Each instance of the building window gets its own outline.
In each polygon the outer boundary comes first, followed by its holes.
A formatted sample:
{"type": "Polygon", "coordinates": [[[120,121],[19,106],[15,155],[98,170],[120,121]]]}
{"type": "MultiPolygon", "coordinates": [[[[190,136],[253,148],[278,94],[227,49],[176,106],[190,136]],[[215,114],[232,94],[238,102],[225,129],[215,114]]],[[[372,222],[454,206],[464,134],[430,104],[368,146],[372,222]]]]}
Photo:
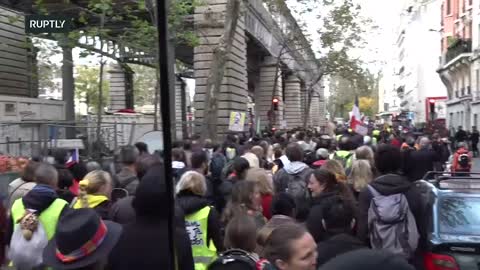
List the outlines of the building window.
{"type": "Polygon", "coordinates": [[[446,15],[451,15],[451,0],[447,0],[446,3],[447,1],[446,15]]]}

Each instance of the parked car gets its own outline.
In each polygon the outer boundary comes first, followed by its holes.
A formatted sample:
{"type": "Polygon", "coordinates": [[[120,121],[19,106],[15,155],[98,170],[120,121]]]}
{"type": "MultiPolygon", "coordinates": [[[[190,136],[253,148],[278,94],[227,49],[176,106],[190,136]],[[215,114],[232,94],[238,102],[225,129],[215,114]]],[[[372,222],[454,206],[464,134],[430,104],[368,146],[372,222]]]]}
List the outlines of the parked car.
{"type": "Polygon", "coordinates": [[[425,205],[428,215],[428,234],[427,251],[424,257],[425,270],[478,270],[480,267],[480,174],[472,173],[472,176],[466,177],[453,177],[444,173],[438,173],[435,180],[426,181],[422,180],[416,182],[417,187],[420,188],[425,200],[425,205]]]}

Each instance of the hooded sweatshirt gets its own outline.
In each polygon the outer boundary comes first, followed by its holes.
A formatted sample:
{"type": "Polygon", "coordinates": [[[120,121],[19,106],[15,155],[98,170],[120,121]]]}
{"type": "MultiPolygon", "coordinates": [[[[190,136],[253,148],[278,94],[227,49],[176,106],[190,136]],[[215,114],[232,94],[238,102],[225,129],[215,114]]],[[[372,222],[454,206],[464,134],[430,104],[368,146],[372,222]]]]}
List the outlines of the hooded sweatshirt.
{"type": "MultiPolygon", "coordinates": [[[[57,192],[51,187],[46,185],[38,184],[29,192],[22,199],[25,209],[30,209],[35,210],[39,213],[41,213],[49,207],[58,197],[57,192]]],[[[7,222],[7,243],[10,243],[11,237],[13,233],[13,229],[14,221],[11,222],[7,222]]],[[[62,212],[60,216],[61,216],[67,211],[68,207],[65,207],[62,212]]],[[[12,218],[10,216],[10,221],[12,218]]]]}
{"type": "MultiPolygon", "coordinates": [[[[385,196],[402,193],[404,194],[408,202],[410,210],[415,218],[420,236],[419,248],[421,249],[425,243],[426,231],[426,221],[424,217],[425,210],[422,201],[423,201],[422,196],[419,191],[415,189],[415,187],[406,177],[395,174],[387,174],[379,177],[373,181],[370,185],[381,194],[385,196]]],[[[360,192],[359,199],[359,209],[358,218],[357,237],[364,242],[369,244],[368,223],[368,212],[373,196],[366,187],[364,190],[360,192]]]]}
{"type": "MultiPolygon", "coordinates": [[[[307,187],[309,178],[313,171],[309,166],[302,162],[295,161],[287,164],[273,176],[273,180],[275,191],[275,193],[286,192],[288,188],[291,181],[297,181],[299,179],[305,183],[305,188],[307,187]]],[[[306,197],[304,198],[295,198],[297,205],[297,219],[302,221],[307,218],[308,212],[308,202],[306,197]]]]}
{"type": "Polygon", "coordinates": [[[308,182],[308,178],[313,171],[309,167],[309,166],[302,162],[296,161],[295,162],[291,162],[285,165],[283,169],[279,170],[273,177],[273,180],[276,192],[285,192],[288,186],[288,182],[293,178],[292,176],[299,175],[302,179],[308,182]]]}

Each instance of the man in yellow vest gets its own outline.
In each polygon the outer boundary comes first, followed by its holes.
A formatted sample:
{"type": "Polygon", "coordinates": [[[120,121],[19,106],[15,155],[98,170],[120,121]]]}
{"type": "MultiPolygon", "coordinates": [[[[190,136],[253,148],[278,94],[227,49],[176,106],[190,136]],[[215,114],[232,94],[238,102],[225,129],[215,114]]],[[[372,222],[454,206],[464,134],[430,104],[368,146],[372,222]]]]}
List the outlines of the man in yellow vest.
{"type": "Polygon", "coordinates": [[[331,158],[340,162],[346,171],[352,166],[353,161],[353,157],[354,155],[351,148],[351,143],[349,135],[345,135],[340,138],[340,140],[338,144],[339,150],[336,151],[331,158]]]}
{"type": "MultiPolygon", "coordinates": [[[[27,242],[35,235],[40,227],[45,234],[48,240],[51,240],[55,234],[57,224],[62,214],[67,208],[68,203],[58,197],[56,190],[58,179],[58,173],[54,167],[48,164],[41,164],[35,172],[35,178],[37,185],[28,193],[22,198],[15,201],[11,209],[11,222],[8,223],[7,232],[7,236],[9,236],[10,247],[9,256],[14,266],[26,263],[25,260],[33,261],[38,255],[41,259],[42,254],[28,254],[28,260],[22,253],[22,247],[16,241],[17,230],[20,230],[27,242]]],[[[37,247],[34,249],[40,251],[41,247],[37,247]]]]}

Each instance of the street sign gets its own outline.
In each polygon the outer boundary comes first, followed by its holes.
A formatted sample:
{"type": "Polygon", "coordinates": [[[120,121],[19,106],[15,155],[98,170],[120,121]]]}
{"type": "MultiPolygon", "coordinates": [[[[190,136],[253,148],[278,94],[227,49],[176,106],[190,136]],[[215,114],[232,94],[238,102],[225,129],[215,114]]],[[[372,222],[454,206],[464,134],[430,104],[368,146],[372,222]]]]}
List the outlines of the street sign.
{"type": "Polygon", "coordinates": [[[51,143],[52,148],[67,149],[73,150],[74,149],[85,149],[85,147],[83,141],[80,139],[58,139],[56,140],[52,140],[51,143]]]}

